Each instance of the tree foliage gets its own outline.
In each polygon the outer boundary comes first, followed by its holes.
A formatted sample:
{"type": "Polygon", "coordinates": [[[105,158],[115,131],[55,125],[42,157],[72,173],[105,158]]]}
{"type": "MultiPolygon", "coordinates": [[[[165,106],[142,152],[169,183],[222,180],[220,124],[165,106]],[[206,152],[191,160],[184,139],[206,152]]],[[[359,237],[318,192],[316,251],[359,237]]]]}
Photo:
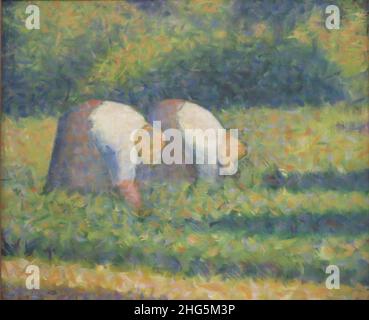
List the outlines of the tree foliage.
{"type": "Polygon", "coordinates": [[[27,30],[24,25],[26,2],[4,2],[3,69],[4,92],[3,97],[3,108],[6,113],[21,116],[43,113],[54,114],[88,98],[117,100],[147,109],[156,101],[165,98],[183,98],[193,100],[207,107],[225,108],[230,105],[255,106],[265,105],[276,106],[332,103],[345,99],[352,102],[365,100],[367,95],[367,63],[365,59],[366,29],[365,9],[360,1],[347,1],[343,6],[345,20],[341,37],[324,29],[321,1],[309,0],[298,2],[287,0],[275,2],[266,1],[248,2],[233,0],[206,1],[202,0],[180,1],[171,0],[153,2],[131,0],[124,2],[105,1],[101,2],[73,2],[45,1],[35,2],[41,9],[41,30],[27,30]]]}

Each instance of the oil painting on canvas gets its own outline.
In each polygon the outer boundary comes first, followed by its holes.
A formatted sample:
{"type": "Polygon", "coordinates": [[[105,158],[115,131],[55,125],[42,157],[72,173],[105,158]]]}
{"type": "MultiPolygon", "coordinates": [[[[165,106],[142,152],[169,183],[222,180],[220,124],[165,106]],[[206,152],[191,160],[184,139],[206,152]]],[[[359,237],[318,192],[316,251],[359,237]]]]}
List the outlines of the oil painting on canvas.
{"type": "Polygon", "coordinates": [[[8,299],[369,299],[369,153],[367,4],[365,0],[280,0],[249,1],[245,0],[128,0],[124,1],[7,1],[2,3],[2,90],[1,147],[1,298],[8,299]]]}

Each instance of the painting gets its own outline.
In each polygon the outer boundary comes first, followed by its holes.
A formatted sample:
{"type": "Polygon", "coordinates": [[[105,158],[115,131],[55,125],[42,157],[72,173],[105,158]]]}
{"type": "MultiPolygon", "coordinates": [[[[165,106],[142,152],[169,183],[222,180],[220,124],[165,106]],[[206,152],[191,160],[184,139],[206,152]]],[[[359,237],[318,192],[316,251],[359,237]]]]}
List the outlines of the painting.
{"type": "Polygon", "coordinates": [[[220,300],[369,299],[369,134],[367,2],[363,0],[279,0],[187,0],[127,0],[123,1],[7,1],[2,3],[2,103],[1,126],[1,298],[6,300],[61,299],[121,299],[220,300]]]}

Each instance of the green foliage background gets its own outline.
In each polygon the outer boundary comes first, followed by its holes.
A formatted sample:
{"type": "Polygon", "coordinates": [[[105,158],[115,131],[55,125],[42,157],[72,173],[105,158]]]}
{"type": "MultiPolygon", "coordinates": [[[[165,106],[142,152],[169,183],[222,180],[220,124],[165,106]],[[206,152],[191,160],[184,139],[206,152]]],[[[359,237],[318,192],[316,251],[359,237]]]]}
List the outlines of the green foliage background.
{"type": "Polygon", "coordinates": [[[342,14],[341,30],[327,31],[324,26],[324,10],[326,2],[317,0],[285,1],[195,0],[188,1],[162,0],[153,2],[133,1],[110,1],[68,2],[48,1],[33,2],[40,6],[41,30],[28,30],[24,27],[26,2],[4,2],[4,39],[3,53],[4,109],[6,113],[21,116],[43,113],[54,114],[89,98],[117,100],[147,109],[156,101],[165,98],[183,98],[195,101],[209,108],[225,108],[231,105],[253,106],[268,105],[275,107],[290,105],[317,105],[345,100],[351,104],[366,103],[368,87],[367,75],[368,69],[366,55],[367,46],[365,1],[338,1],[342,14]]]}

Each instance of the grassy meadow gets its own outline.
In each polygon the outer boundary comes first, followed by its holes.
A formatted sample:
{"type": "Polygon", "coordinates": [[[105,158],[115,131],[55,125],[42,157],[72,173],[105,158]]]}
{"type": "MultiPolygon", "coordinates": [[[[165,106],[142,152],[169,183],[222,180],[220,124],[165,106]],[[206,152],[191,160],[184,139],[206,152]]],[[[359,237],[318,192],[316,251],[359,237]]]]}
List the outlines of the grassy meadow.
{"type": "Polygon", "coordinates": [[[2,123],[3,186],[2,191],[2,216],[5,295],[16,296],[22,267],[30,260],[50,269],[41,281],[48,288],[82,290],[85,294],[97,292],[115,292],[123,297],[178,298],[194,297],[207,298],[368,298],[369,272],[369,225],[368,134],[357,129],[368,120],[368,108],[349,108],[343,104],[318,108],[308,107],[288,109],[253,108],[245,110],[239,107],[219,111],[217,114],[227,128],[239,128],[241,140],[248,144],[250,153],[247,159],[240,164],[240,172],[237,178],[226,178],[216,186],[199,181],[194,186],[184,185],[174,192],[168,192],[168,185],[155,185],[145,193],[146,210],[144,215],[136,216],[120,197],[113,195],[84,195],[55,191],[46,195],[42,193],[52,149],[57,119],[52,117],[15,119],[5,116],[2,123]],[[329,290],[325,288],[325,267],[333,264],[339,266],[342,290],[329,290]],[[121,279],[123,270],[128,287],[112,286],[107,279],[121,279]],[[75,270],[81,270],[83,281],[69,280],[80,273],[75,270]],[[229,293],[229,288],[234,288],[236,282],[242,289],[229,293]],[[51,276],[54,269],[59,271],[56,276],[51,276]]]}
{"type": "Polygon", "coordinates": [[[153,1],[127,0],[123,1],[33,1],[40,11],[40,29],[25,29],[27,1],[7,1],[3,3],[2,53],[1,190],[2,293],[5,299],[125,298],[280,299],[369,299],[369,245],[368,38],[367,0],[336,0],[341,19],[339,29],[329,30],[325,25],[327,2],[319,0],[258,0],[161,0],[153,1]],[[209,185],[202,181],[178,187],[152,184],[144,190],[145,210],[138,215],[131,211],[123,199],[115,194],[80,194],[57,190],[47,194],[42,193],[49,164],[59,115],[90,99],[118,101],[133,106],[147,118],[152,106],[159,101],[172,98],[190,100],[212,111],[226,128],[238,128],[241,141],[248,144],[249,156],[240,162],[237,177],[227,177],[215,185],[209,185]],[[24,269],[31,262],[41,267],[41,290],[31,292],[24,287],[24,269]],[[340,269],[340,290],[328,290],[325,285],[328,265],[337,265],[340,269]]]}

